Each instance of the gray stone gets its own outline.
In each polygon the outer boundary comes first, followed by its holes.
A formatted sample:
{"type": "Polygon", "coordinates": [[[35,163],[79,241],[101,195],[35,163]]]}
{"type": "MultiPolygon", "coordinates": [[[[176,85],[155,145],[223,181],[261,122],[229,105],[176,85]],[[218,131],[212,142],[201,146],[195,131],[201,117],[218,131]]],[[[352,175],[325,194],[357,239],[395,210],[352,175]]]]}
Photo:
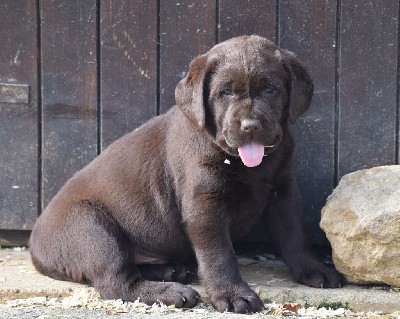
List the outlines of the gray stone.
{"type": "Polygon", "coordinates": [[[337,187],[329,197],[325,206],[322,210],[320,226],[325,232],[332,246],[334,263],[338,270],[345,275],[348,280],[353,283],[382,283],[395,286],[400,286],[400,166],[383,166],[357,171],[344,176],[337,187]]]}

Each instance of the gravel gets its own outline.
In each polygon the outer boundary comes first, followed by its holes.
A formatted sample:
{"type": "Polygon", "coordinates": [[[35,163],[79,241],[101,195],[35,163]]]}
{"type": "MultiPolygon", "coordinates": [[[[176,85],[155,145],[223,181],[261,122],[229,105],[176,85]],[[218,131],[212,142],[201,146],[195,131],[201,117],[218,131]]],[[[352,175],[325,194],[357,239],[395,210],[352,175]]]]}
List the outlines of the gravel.
{"type": "Polygon", "coordinates": [[[63,318],[163,318],[229,318],[233,319],[245,318],[249,319],[258,318],[274,318],[278,317],[297,318],[341,318],[400,319],[400,311],[389,315],[385,315],[380,313],[356,313],[348,309],[339,307],[336,309],[321,307],[310,307],[298,303],[276,304],[265,304],[265,310],[261,313],[245,315],[215,312],[209,304],[203,303],[192,309],[178,309],[173,306],[167,306],[161,303],[154,304],[150,306],[143,303],[138,300],[134,302],[124,302],[121,300],[103,300],[93,288],[81,288],[72,292],[71,296],[55,298],[49,297],[35,297],[23,299],[16,299],[4,300],[0,307],[0,319],[11,318],[36,318],[40,319],[63,318]]]}

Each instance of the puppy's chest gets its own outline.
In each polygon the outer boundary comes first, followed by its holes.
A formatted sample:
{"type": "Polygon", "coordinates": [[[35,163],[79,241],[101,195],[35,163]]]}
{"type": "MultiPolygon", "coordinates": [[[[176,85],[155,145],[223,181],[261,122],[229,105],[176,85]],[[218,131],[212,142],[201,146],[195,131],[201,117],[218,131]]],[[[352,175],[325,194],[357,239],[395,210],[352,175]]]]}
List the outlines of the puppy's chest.
{"type": "Polygon", "coordinates": [[[253,224],[261,215],[268,202],[269,197],[273,192],[274,187],[270,178],[266,175],[254,173],[240,172],[230,172],[225,175],[226,181],[226,196],[229,209],[228,209],[232,223],[242,225],[253,224]]]}

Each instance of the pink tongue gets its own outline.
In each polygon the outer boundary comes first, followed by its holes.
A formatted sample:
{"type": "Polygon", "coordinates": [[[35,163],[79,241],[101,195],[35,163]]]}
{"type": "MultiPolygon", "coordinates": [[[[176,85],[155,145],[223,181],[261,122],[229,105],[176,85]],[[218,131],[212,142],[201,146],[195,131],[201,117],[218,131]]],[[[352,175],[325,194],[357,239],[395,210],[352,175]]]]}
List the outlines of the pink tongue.
{"type": "Polygon", "coordinates": [[[253,142],[251,142],[251,143],[240,146],[238,149],[239,154],[242,161],[245,166],[250,167],[254,167],[259,165],[262,161],[264,154],[264,146],[261,144],[253,142]]]}

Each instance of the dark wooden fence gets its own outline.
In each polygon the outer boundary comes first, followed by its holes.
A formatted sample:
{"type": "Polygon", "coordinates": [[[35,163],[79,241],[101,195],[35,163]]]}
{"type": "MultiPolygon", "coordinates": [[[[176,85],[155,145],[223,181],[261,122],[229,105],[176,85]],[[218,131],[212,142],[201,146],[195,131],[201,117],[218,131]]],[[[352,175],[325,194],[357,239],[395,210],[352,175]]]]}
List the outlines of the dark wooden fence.
{"type": "Polygon", "coordinates": [[[398,162],[399,136],[398,122],[399,0],[346,1],[342,0],[200,0],[3,0],[0,4],[0,230],[29,230],[44,207],[67,179],[91,160],[114,140],[154,116],[165,111],[174,104],[174,86],[184,75],[191,59],[216,43],[237,35],[258,34],[275,40],[280,46],[292,50],[308,65],[315,82],[315,95],[311,110],[293,126],[298,141],[296,167],[304,202],[305,213],[314,243],[325,243],[323,234],[318,228],[320,209],[342,175],[358,169],[398,162]]]}

